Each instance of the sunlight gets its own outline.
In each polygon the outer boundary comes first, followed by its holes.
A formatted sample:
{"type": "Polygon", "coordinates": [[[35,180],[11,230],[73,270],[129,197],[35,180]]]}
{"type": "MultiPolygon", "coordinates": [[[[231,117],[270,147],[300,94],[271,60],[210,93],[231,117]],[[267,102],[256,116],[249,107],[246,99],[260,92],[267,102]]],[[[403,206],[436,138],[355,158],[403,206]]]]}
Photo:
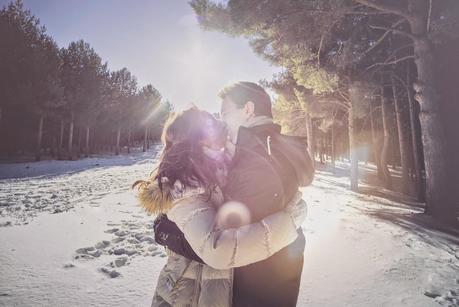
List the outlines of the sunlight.
{"type": "Polygon", "coordinates": [[[161,104],[158,104],[154,106],[148,115],[145,119],[141,121],[141,125],[143,126],[147,124],[151,119],[157,115],[160,109],[161,104]]]}
{"type": "MultiPolygon", "coordinates": [[[[314,183],[314,188],[310,187],[303,189],[303,199],[308,203],[308,216],[306,220],[303,224],[303,229],[305,229],[307,234],[310,230],[316,235],[309,237],[308,243],[311,247],[321,243],[319,239],[335,235],[339,228],[341,223],[342,213],[340,210],[325,210],[323,205],[321,206],[317,206],[318,203],[334,207],[344,206],[346,194],[339,196],[329,191],[329,183],[316,180],[314,183]],[[335,199],[341,199],[342,201],[338,204],[335,199]]],[[[338,179],[334,178],[334,180],[340,180],[338,179]]]]}
{"type": "MultiPolygon", "coordinates": [[[[200,39],[199,36],[192,35],[192,43],[188,49],[179,51],[176,56],[177,65],[180,67],[180,79],[186,80],[188,90],[190,97],[192,100],[196,97],[200,97],[202,93],[208,91],[209,85],[213,83],[218,77],[216,68],[224,59],[217,59],[215,55],[215,51],[210,50],[200,39]]],[[[187,102],[192,102],[202,107],[203,101],[187,101],[187,102]]]]}
{"type": "Polygon", "coordinates": [[[206,50],[199,41],[195,41],[189,50],[185,50],[182,54],[180,54],[178,60],[183,70],[183,74],[190,78],[189,81],[193,83],[197,84],[203,79],[199,78],[204,75],[208,75],[211,71],[209,63],[210,61],[209,50],[206,50]]]}

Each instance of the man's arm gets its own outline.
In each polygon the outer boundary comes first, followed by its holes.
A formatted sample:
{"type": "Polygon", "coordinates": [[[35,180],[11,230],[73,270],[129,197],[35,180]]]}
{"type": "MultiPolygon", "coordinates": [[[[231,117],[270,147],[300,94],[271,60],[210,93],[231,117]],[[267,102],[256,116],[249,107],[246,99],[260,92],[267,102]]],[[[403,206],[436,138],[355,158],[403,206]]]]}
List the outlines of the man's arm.
{"type": "Polygon", "coordinates": [[[251,222],[259,221],[265,217],[282,210],[287,202],[283,199],[284,195],[283,185],[273,166],[260,156],[260,159],[256,159],[239,166],[237,170],[231,171],[228,176],[228,182],[224,190],[224,193],[226,201],[234,201],[242,204],[247,208],[251,215],[251,222]]]}

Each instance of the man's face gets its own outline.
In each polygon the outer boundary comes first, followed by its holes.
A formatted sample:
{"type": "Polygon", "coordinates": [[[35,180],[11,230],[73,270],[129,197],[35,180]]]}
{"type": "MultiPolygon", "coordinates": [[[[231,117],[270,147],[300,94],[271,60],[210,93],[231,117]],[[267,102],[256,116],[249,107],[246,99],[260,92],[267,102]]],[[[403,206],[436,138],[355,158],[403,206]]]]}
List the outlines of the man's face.
{"type": "Polygon", "coordinates": [[[240,126],[247,121],[247,119],[252,115],[248,112],[246,107],[239,108],[230,98],[226,97],[226,98],[222,100],[221,111],[221,118],[226,125],[229,131],[231,137],[234,139],[236,136],[240,126]]]}

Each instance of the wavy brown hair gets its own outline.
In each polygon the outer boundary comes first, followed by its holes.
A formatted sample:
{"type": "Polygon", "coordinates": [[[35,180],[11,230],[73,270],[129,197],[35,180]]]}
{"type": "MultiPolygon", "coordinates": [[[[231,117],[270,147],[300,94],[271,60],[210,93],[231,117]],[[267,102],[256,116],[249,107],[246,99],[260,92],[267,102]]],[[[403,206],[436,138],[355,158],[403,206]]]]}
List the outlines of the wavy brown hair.
{"type": "MultiPolygon", "coordinates": [[[[206,111],[200,110],[195,106],[182,112],[173,114],[167,121],[164,127],[162,137],[162,141],[164,148],[161,154],[158,167],[153,171],[149,180],[138,180],[133,184],[133,188],[137,186],[141,189],[145,189],[150,184],[156,184],[163,195],[162,199],[167,198],[166,195],[178,180],[184,188],[189,187],[194,188],[199,187],[203,187],[210,190],[218,184],[217,171],[226,161],[222,159],[213,159],[204,153],[203,149],[203,145],[212,148],[223,148],[226,138],[226,132],[222,123],[206,111]]],[[[170,198],[166,200],[170,203],[170,198]]]]}

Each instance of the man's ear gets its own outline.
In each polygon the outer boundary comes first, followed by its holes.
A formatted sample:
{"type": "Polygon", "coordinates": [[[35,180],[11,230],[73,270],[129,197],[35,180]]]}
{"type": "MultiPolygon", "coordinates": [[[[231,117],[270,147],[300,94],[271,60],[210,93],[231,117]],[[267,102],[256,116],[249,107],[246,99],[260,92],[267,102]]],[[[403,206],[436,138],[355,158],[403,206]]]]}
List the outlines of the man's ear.
{"type": "Polygon", "coordinates": [[[248,101],[245,106],[245,112],[247,116],[248,114],[248,117],[254,116],[254,111],[255,107],[253,102],[252,101],[248,101]]]}

